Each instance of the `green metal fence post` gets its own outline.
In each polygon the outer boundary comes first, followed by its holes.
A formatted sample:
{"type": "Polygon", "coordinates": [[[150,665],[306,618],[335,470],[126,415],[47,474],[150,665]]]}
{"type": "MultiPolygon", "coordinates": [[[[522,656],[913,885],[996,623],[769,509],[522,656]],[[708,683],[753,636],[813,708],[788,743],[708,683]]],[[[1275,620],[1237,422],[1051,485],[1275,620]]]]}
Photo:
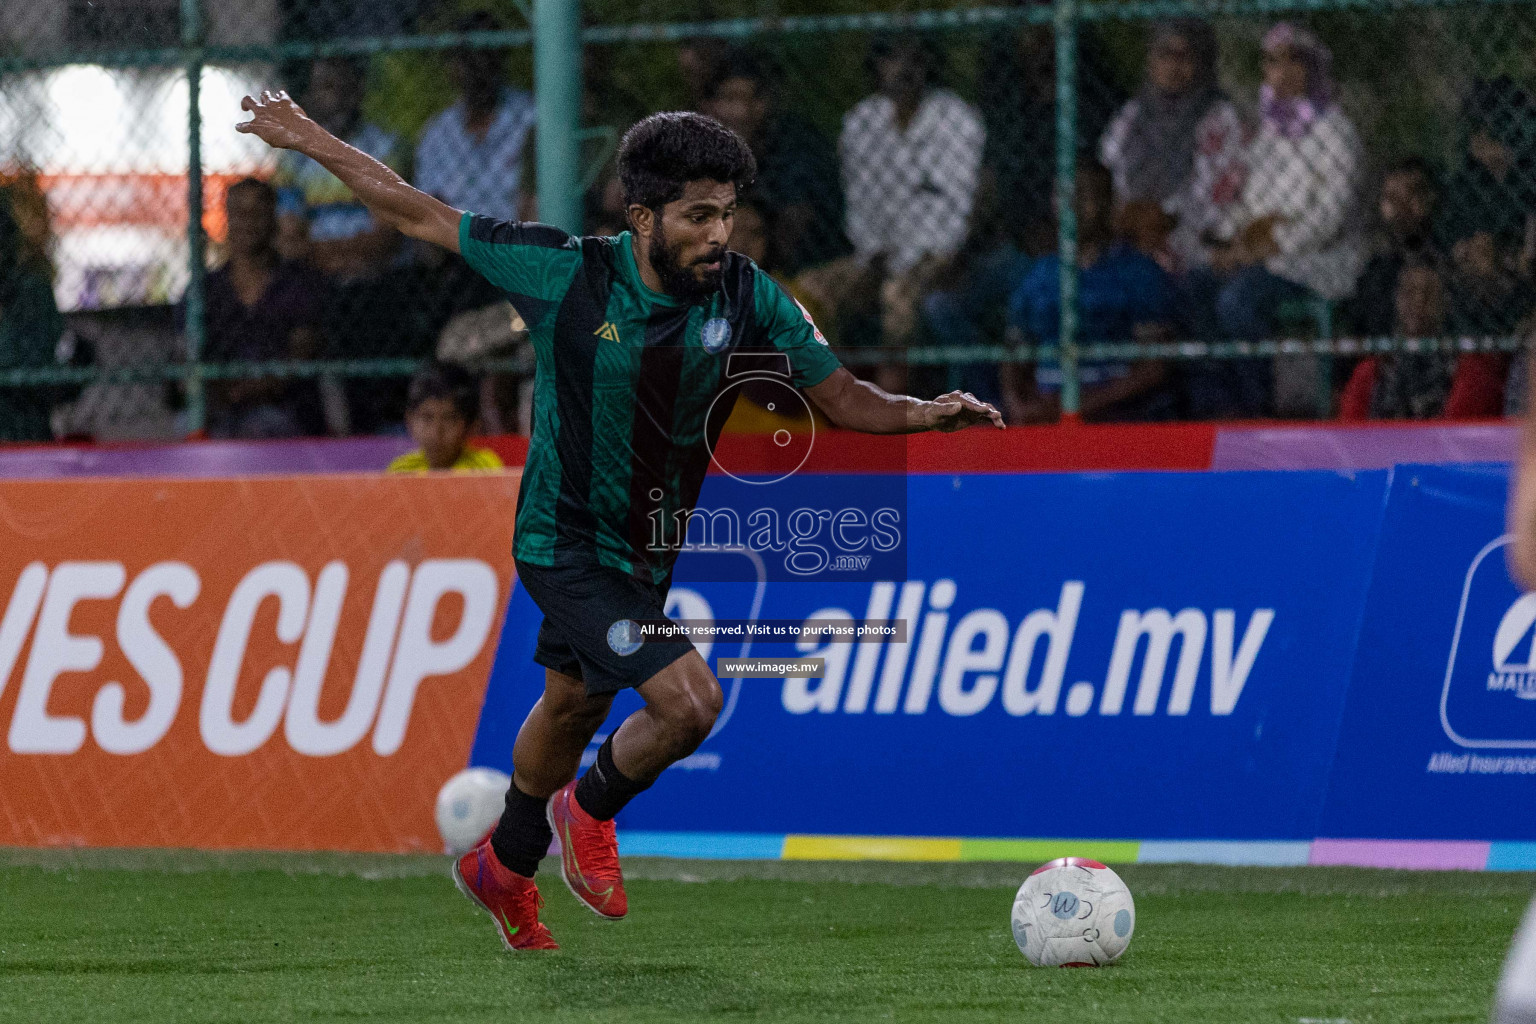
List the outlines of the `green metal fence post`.
{"type": "Polygon", "coordinates": [[[1075,213],[1075,192],[1077,137],[1077,0],[1055,0],[1056,108],[1056,201],[1058,220],[1059,285],[1060,289],[1059,360],[1062,373],[1061,406],[1063,417],[1075,419],[1079,411],[1078,321],[1077,298],[1078,285],[1077,228],[1075,213]]]}
{"type": "Polygon", "coordinates": [[[180,8],[183,55],[188,87],[188,124],[187,231],[189,280],[185,296],[185,323],[188,369],[185,379],[188,426],[191,432],[200,432],[206,422],[202,366],[205,337],[204,301],[206,268],[205,239],[202,220],[203,204],[200,98],[201,77],[203,66],[203,24],[200,0],[181,0],[180,8]]]}
{"type": "Polygon", "coordinates": [[[582,205],[579,127],[582,85],[580,18],[579,0],[534,0],[532,23],[537,120],[536,163],[539,219],[573,233],[581,233],[582,205]]]}

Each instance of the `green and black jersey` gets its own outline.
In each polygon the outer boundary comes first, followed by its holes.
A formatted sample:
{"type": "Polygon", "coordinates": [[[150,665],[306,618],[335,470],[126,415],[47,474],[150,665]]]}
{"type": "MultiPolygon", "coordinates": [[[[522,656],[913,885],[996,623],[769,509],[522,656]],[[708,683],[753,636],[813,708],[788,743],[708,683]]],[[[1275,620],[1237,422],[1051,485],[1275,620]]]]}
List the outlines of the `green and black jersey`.
{"type": "Polygon", "coordinates": [[[597,562],[661,583],[670,572],[677,551],[652,549],[653,526],[695,506],[710,460],[710,448],[725,416],[710,409],[740,365],[776,363],[797,387],[809,387],[827,378],[840,364],[804,310],[750,260],[732,251],[725,255],[722,287],[704,304],[689,304],[649,289],[639,275],[629,236],[576,238],[547,225],[502,222],[466,212],[460,224],[460,249],[468,264],[502,290],[528,326],[536,358],[531,442],[518,501],[514,547],[516,558],[542,567],[597,562]]]}

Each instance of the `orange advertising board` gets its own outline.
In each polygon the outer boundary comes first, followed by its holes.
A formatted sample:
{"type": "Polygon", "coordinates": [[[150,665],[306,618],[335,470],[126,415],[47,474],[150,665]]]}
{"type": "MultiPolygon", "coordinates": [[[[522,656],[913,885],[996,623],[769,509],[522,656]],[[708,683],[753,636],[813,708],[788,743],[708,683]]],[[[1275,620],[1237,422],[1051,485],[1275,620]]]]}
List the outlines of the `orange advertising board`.
{"type": "Polygon", "coordinates": [[[223,480],[104,480],[0,483],[0,844],[422,851],[441,850],[432,814],[438,787],[467,762],[513,574],[511,543],[518,474],[439,477],[338,476],[223,480]]]}

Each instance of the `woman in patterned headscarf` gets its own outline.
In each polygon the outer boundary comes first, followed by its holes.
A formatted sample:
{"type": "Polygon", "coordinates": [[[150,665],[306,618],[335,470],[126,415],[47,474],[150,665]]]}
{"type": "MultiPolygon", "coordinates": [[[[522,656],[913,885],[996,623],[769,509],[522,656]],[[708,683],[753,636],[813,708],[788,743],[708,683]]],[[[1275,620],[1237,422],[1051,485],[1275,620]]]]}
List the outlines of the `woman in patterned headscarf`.
{"type": "MultiPolygon", "coordinates": [[[[1232,240],[1213,257],[1213,266],[1224,280],[1215,303],[1216,324],[1226,338],[1258,341],[1275,335],[1280,310],[1286,303],[1316,295],[1334,301],[1350,295],[1367,258],[1359,217],[1359,195],[1364,156],[1359,134],[1336,102],[1331,53],[1312,32],[1287,22],[1274,26],[1263,38],[1263,84],[1260,94],[1261,127],[1247,152],[1247,177],[1237,209],[1232,240]]],[[[1243,375],[1240,414],[1270,412],[1269,369],[1255,362],[1229,370],[1243,375]]]]}
{"type": "Polygon", "coordinates": [[[1279,23],[1263,39],[1264,79],[1260,94],[1261,128],[1248,153],[1248,176],[1243,192],[1241,213],[1243,224],[1226,262],[1242,271],[1229,287],[1223,320],[1234,337],[1261,338],[1271,329],[1275,305],[1312,292],[1333,300],[1349,295],[1364,263],[1365,250],[1358,220],[1358,203],[1363,151],[1357,131],[1336,102],[1331,53],[1312,32],[1288,23],[1279,23]]]}
{"type": "Polygon", "coordinates": [[[1100,159],[1114,176],[1116,198],[1131,224],[1144,224],[1160,212],[1174,223],[1167,247],[1176,271],[1210,262],[1202,237],[1218,229],[1241,187],[1246,132],[1236,109],[1217,82],[1218,43],[1213,28],[1203,21],[1188,19],[1161,23],[1153,29],[1148,51],[1146,81],[1140,92],[1122,107],[1100,141],[1100,159]]]}

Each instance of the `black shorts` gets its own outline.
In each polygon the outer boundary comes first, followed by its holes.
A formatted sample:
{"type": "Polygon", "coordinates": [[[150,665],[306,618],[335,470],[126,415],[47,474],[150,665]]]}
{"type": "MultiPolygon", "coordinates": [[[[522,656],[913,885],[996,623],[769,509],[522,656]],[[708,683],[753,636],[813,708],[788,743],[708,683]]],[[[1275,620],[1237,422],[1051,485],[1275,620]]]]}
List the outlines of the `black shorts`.
{"type": "Polygon", "coordinates": [[[537,640],[534,662],[583,681],[588,695],[608,694],[640,685],[695,648],[687,639],[639,639],[633,623],[643,620],[662,620],[671,579],[655,585],[623,571],[596,564],[548,567],[517,562],[518,578],[544,616],[537,640]]]}

